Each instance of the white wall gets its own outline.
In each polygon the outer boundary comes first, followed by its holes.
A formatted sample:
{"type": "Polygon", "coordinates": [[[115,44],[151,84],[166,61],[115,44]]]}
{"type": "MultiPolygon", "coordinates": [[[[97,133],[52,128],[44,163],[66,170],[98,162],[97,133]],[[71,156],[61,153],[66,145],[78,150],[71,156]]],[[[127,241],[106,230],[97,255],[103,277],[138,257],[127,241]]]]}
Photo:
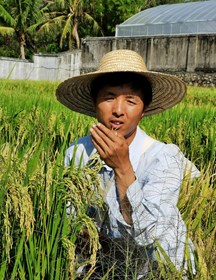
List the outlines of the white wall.
{"type": "Polygon", "coordinates": [[[81,64],[81,51],[75,51],[71,52],[65,52],[58,55],[33,55],[33,63],[26,60],[7,58],[0,57],[0,78],[4,78],[23,80],[39,80],[62,81],[71,77],[76,76],[80,74],[81,64]]]}

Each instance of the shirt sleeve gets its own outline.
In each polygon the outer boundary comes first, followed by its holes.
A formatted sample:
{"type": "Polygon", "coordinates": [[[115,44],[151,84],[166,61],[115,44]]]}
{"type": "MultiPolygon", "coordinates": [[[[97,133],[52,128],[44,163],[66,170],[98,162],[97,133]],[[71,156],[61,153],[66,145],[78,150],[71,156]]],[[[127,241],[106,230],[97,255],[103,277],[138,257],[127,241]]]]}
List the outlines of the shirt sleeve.
{"type": "MultiPolygon", "coordinates": [[[[137,171],[137,180],[130,185],[127,191],[127,195],[133,210],[132,216],[133,224],[132,228],[126,227],[128,231],[138,245],[145,246],[153,244],[157,240],[176,267],[180,267],[183,261],[186,238],[186,228],[177,207],[179,192],[182,182],[188,178],[198,177],[199,172],[193,164],[188,160],[184,156],[180,151],[176,145],[165,145],[165,148],[152,158],[150,156],[141,158],[138,170],[137,171]]],[[[122,221],[122,216],[116,210],[116,217],[121,224],[122,221]]]]}
{"type": "Polygon", "coordinates": [[[93,153],[95,149],[94,148],[89,136],[84,136],[86,137],[80,138],[76,141],[73,142],[66,151],[65,157],[64,160],[64,164],[65,166],[69,166],[70,164],[73,166],[80,167],[87,163],[91,154],[93,153]]]}

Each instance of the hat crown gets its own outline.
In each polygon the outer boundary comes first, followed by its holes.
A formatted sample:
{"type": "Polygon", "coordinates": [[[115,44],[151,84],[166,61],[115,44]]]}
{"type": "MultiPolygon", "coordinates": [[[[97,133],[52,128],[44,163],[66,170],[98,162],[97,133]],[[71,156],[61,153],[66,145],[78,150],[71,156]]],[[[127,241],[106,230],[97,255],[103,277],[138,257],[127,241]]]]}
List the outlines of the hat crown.
{"type": "Polygon", "coordinates": [[[152,89],[152,101],[147,108],[146,107],[144,116],[147,116],[159,113],[175,105],[182,100],[186,92],[186,84],[175,76],[152,71],[148,71],[142,57],[134,51],[122,49],[124,50],[117,50],[107,53],[102,59],[98,71],[96,71],[80,75],[69,79],[60,84],[57,89],[56,94],[58,100],[67,107],[74,111],[90,116],[96,117],[96,109],[92,98],[91,91],[92,81],[100,76],[106,75],[106,73],[125,72],[135,72],[144,77],[150,82],[152,89]]]}
{"type": "Polygon", "coordinates": [[[147,72],[147,69],[143,59],[139,54],[133,51],[123,49],[125,50],[115,50],[108,53],[103,56],[102,58],[97,72],[122,72],[126,71],[137,72],[147,72]]]}

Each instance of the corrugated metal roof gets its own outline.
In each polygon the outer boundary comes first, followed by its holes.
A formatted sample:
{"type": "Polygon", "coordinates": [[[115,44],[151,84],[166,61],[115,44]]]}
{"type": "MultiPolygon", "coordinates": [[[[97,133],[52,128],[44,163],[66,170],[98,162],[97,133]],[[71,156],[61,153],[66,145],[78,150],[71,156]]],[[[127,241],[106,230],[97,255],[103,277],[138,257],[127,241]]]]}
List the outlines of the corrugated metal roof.
{"type": "MultiPolygon", "coordinates": [[[[121,24],[116,26],[116,36],[121,36],[120,31],[125,29],[129,30],[131,26],[131,28],[140,26],[147,27],[145,26],[161,25],[174,24],[176,27],[176,24],[183,24],[187,25],[191,23],[194,25],[194,34],[199,30],[199,21],[203,27],[204,22],[210,26],[209,31],[211,34],[213,30],[216,34],[216,0],[208,0],[210,1],[205,1],[185,3],[171,4],[162,5],[144,10],[137,14],[133,16],[121,24]],[[196,22],[197,26],[195,26],[196,22]]],[[[208,26],[205,27],[207,34],[208,32],[208,26]]],[[[139,35],[148,35],[146,34],[142,34],[142,30],[140,30],[141,34],[139,35]]],[[[137,35],[137,29],[136,31],[136,37],[137,35]]],[[[133,36],[132,32],[130,36],[133,36]]]]}

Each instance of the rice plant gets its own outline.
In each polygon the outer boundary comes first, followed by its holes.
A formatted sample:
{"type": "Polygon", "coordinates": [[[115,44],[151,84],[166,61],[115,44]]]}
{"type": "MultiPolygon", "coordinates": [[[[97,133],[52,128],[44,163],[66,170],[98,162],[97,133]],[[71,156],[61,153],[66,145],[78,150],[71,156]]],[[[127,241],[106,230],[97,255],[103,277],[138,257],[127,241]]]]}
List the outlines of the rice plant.
{"type": "MultiPolygon", "coordinates": [[[[81,279],[89,279],[94,272],[96,261],[100,254],[100,246],[99,237],[95,223],[86,213],[89,205],[104,206],[99,192],[92,187],[98,188],[97,172],[100,168],[100,163],[92,168],[88,166],[78,168],[72,165],[64,169],[64,155],[69,143],[82,136],[88,134],[90,127],[95,120],[70,111],[57,102],[55,98],[55,89],[58,83],[42,82],[12,81],[2,80],[0,92],[0,171],[0,279],[78,279],[82,267],[88,267],[81,279]],[[73,204],[73,209],[69,211],[73,204]]],[[[161,114],[142,119],[140,126],[150,135],[164,142],[177,144],[181,149],[197,166],[201,172],[200,178],[193,182],[183,184],[179,200],[179,208],[188,228],[189,236],[195,245],[196,275],[188,274],[188,279],[214,279],[215,274],[216,250],[215,242],[216,226],[215,214],[216,210],[215,170],[216,114],[216,89],[189,88],[187,98],[177,106],[161,114]]],[[[148,279],[182,279],[182,275],[175,271],[167,259],[167,264],[162,264],[156,277],[152,272],[148,279]]],[[[116,271],[114,267],[106,268],[102,279],[114,279],[116,271]]],[[[136,279],[136,270],[130,278],[136,279]]],[[[125,277],[130,274],[125,270],[125,277]]]]}

